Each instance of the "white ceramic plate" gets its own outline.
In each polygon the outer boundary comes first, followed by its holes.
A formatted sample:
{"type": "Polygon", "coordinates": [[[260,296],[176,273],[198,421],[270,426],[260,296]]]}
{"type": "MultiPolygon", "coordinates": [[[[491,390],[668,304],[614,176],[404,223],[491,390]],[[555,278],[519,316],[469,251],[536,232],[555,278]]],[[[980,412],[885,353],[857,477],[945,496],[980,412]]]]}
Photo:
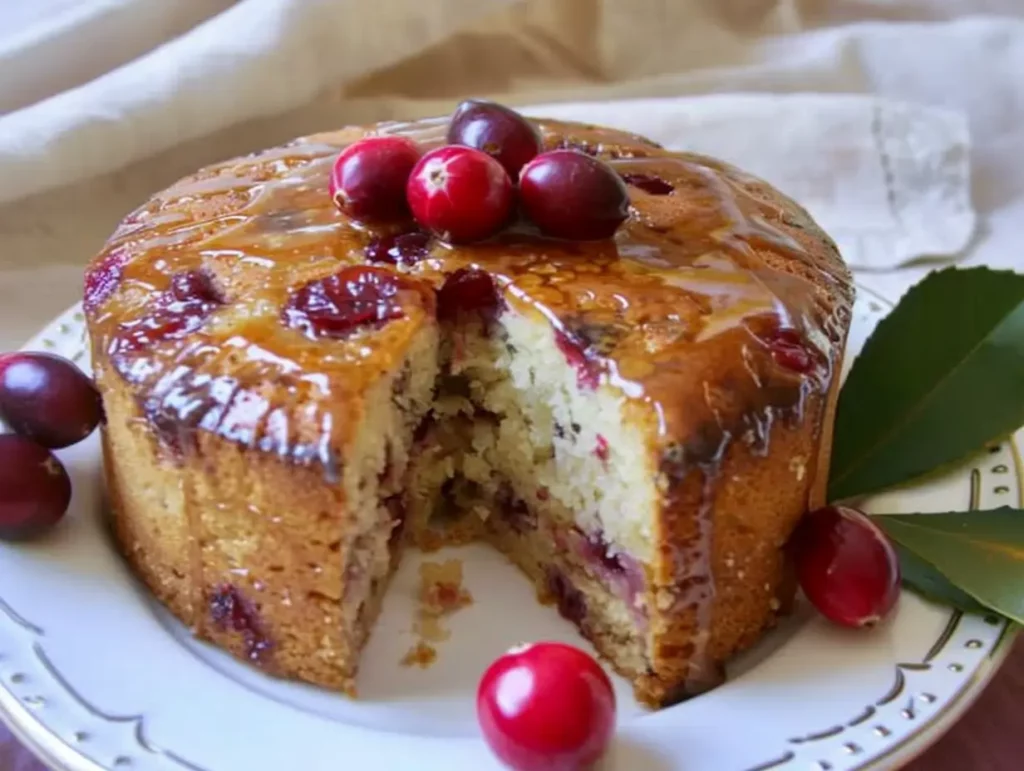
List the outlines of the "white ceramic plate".
{"type": "MultiPolygon", "coordinates": [[[[477,679],[487,664],[509,646],[530,639],[556,639],[585,644],[552,609],[537,605],[530,587],[502,558],[480,546],[458,550],[475,603],[450,618],[451,640],[438,645],[438,661],[428,670],[399,666],[411,643],[419,556],[411,553],[396,578],[364,659],[358,702],[307,686],[275,681],[194,640],[133,579],[112,548],[102,524],[99,444],[95,436],[61,454],[74,480],[71,514],[51,536],[32,546],[0,544],[0,712],[16,733],[55,768],[191,771],[484,771],[498,768],[478,734],[472,701],[477,679]]],[[[614,678],[621,707],[617,740],[604,768],[610,771],[831,771],[894,768],[935,740],[966,708],[1008,652],[1011,633],[1002,620],[957,614],[905,592],[894,618],[871,632],[851,632],[832,627],[800,603],[794,615],[730,668],[728,683],[706,695],[652,714],[637,707],[625,682],[614,678]]],[[[872,500],[877,511],[926,511],[1016,504],[1021,498],[1020,455],[1012,441],[990,448],[944,478],[872,500]]],[[[87,365],[82,316],[72,308],[26,347],[52,350],[87,365]]],[[[857,351],[883,312],[883,303],[862,290],[855,311],[850,351],[857,351]]]]}

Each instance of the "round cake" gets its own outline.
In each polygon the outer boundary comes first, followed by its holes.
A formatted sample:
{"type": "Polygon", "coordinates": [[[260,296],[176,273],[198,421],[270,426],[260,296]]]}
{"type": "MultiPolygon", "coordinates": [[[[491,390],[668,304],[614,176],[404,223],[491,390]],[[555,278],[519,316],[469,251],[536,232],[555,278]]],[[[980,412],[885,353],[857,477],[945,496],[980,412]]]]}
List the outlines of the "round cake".
{"type": "Polygon", "coordinates": [[[483,539],[510,559],[650,705],[663,705],[713,686],[730,656],[756,642],[793,599],[784,545],[803,512],[824,503],[832,423],[854,290],[835,246],[803,209],[759,179],[707,157],[668,151],[639,136],[592,126],[536,119],[544,147],[571,149],[606,161],[629,187],[629,217],[612,237],[587,242],[549,238],[521,220],[484,241],[454,246],[408,222],[374,228],[344,216],[327,191],[332,166],[341,149],[366,136],[401,135],[425,150],[445,144],[447,119],[343,129],[209,167],[172,186],[129,215],[87,270],[84,299],[96,378],[107,416],[102,438],[113,531],[126,560],[157,597],[197,635],[274,674],[354,693],[359,658],[403,549],[483,539]]]}

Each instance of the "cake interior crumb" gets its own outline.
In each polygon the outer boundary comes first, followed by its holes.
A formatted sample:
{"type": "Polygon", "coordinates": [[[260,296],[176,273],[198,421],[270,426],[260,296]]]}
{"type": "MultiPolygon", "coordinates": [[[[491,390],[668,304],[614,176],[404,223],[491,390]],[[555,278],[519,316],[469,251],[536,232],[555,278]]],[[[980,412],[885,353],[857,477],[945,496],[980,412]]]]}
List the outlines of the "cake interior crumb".
{"type": "Polygon", "coordinates": [[[443,642],[450,638],[451,632],[443,622],[444,618],[473,603],[472,594],[462,585],[463,579],[462,562],[456,558],[441,562],[422,562],[419,569],[420,578],[419,601],[412,631],[419,638],[406,654],[401,663],[405,666],[417,665],[424,669],[436,661],[437,651],[431,643],[443,642]]]}

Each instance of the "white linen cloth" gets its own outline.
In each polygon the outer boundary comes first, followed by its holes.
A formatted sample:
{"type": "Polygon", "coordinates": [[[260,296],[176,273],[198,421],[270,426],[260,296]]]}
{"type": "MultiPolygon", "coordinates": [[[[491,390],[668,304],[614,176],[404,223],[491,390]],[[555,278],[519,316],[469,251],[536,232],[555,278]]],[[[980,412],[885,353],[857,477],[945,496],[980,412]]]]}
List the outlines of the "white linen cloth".
{"type": "MultiPolygon", "coordinates": [[[[568,46],[583,11],[619,26],[580,68],[613,73],[618,81],[583,93],[590,103],[549,104],[580,97],[579,87],[527,94],[534,111],[623,126],[669,144],[721,156],[765,177],[805,204],[835,237],[862,282],[894,298],[933,265],[951,261],[1024,267],[1018,244],[1024,231],[1024,6],[1014,0],[843,0],[543,0],[558,16],[568,46]],[[610,105],[599,100],[642,96],[656,99],[610,105]],[[633,25],[649,49],[638,58],[633,25]]],[[[0,349],[14,345],[79,296],[81,267],[124,213],[161,186],[205,163],[340,123],[449,110],[451,101],[346,99],[345,84],[424,50],[512,0],[374,0],[372,25],[360,23],[368,6],[360,0],[191,0],[187,4],[146,0],[34,0],[34,18],[21,3],[0,4],[0,265],[0,349]]],[[[522,95],[524,83],[508,84],[522,95]]]]}

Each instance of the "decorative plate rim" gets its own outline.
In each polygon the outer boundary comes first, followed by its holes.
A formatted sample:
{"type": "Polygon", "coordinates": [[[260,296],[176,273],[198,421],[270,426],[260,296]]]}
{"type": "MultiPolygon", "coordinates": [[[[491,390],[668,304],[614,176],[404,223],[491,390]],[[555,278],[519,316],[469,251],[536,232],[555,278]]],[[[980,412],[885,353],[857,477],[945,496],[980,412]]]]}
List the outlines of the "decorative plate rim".
{"type": "MultiPolygon", "coordinates": [[[[945,703],[912,731],[878,754],[853,767],[860,771],[879,771],[900,766],[922,753],[948,731],[972,705],[998,671],[1010,652],[1020,629],[1003,620],[999,636],[982,660],[975,665],[968,678],[945,703]]],[[[72,740],[53,731],[34,712],[26,700],[12,691],[5,682],[0,682],[0,718],[15,738],[47,765],[59,771],[109,771],[78,748],[72,740]]],[[[172,752],[152,745],[145,737],[144,715],[120,716],[104,714],[74,690],[52,666],[38,642],[33,646],[37,657],[59,687],[84,709],[100,720],[133,725],[136,742],[142,750],[163,756],[180,768],[198,771],[205,771],[172,752]]],[[[874,713],[874,707],[868,706],[862,715],[853,715],[846,724],[791,739],[776,755],[745,771],[786,771],[800,756],[794,747],[836,737],[847,729],[864,724],[874,713]]],[[[911,672],[927,668],[927,662],[941,654],[965,616],[958,611],[951,611],[947,624],[921,663],[894,663],[897,679],[891,691],[876,702],[879,706],[893,702],[902,692],[905,670],[911,672]]],[[[54,333],[67,334],[76,326],[83,325],[81,344],[85,342],[84,320],[80,304],[76,304],[48,324],[25,345],[25,349],[52,349],[57,347],[48,337],[54,333]]],[[[1024,441],[1023,428],[1006,439],[1017,479],[1019,504],[1024,508],[1024,462],[1018,442],[1024,441]]],[[[7,620],[31,632],[42,633],[30,621],[20,616],[0,598],[0,622],[7,620]]],[[[971,478],[972,508],[977,500],[978,469],[973,469],[971,478]]],[[[887,307],[890,302],[872,290],[858,285],[858,289],[887,307]]],[[[833,766],[820,760],[816,767],[824,771],[833,766]]],[[[84,348],[74,359],[80,362],[86,353],[84,348]]],[[[126,757],[124,767],[131,767],[126,757]]]]}

